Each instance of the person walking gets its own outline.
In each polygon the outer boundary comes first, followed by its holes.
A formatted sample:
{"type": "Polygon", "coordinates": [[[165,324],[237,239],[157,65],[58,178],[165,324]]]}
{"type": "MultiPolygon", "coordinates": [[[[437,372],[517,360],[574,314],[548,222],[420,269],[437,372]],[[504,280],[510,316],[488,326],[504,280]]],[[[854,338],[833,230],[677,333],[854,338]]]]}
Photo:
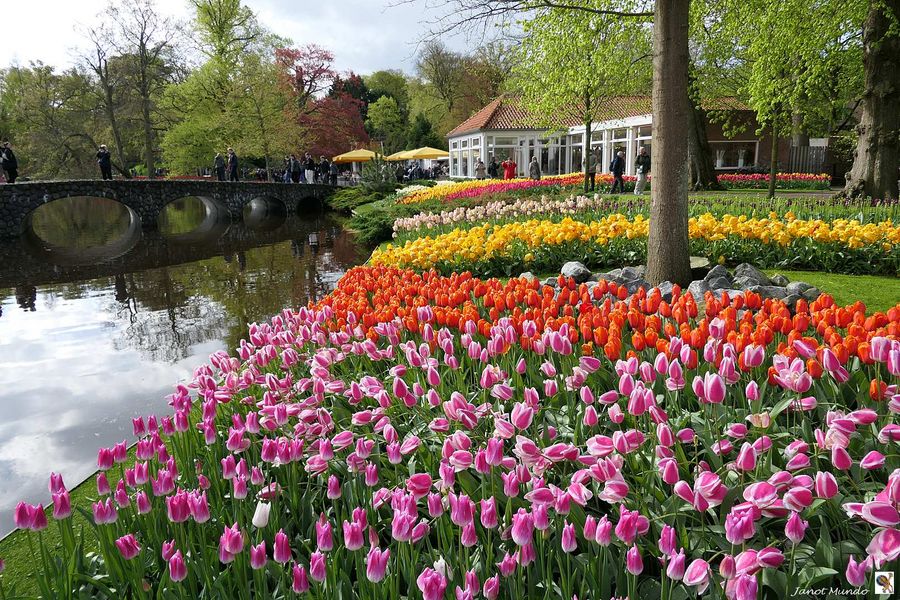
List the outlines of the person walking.
{"type": "Polygon", "coordinates": [[[101,144],[96,155],[98,164],[101,172],[101,176],[102,180],[112,180],[111,156],[105,144],[101,144]]]}
{"type": "Polygon", "coordinates": [[[482,180],[486,178],[487,169],[483,161],[479,160],[476,166],[476,179],[482,180]]]}
{"type": "Polygon", "coordinates": [[[582,162],[582,166],[585,170],[589,184],[589,191],[594,191],[596,183],[596,172],[599,161],[599,155],[600,149],[596,148],[589,152],[582,162]]]}
{"type": "Polygon", "coordinates": [[[227,152],[228,156],[227,162],[229,178],[229,181],[239,181],[238,168],[238,158],[236,154],[232,148],[228,148],[227,152]]]}
{"type": "Polygon", "coordinates": [[[320,183],[327,185],[329,181],[330,172],[329,163],[325,156],[321,156],[317,167],[319,179],[318,179],[320,183]]]}
{"type": "Polygon", "coordinates": [[[217,152],[214,158],[214,168],[216,173],[217,181],[222,182],[226,181],[226,164],[225,159],[220,152],[217,152]]]}
{"type": "Polygon", "coordinates": [[[517,171],[517,163],[510,157],[501,164],[504,174],[504,179],[512,179],[516,177],[517,171]]]}
{"type": "Polygon", "coordinates": [[[490,162],[487,168],[487,174],[490,179],[499,179],[499,164],[498,164],[495,156],[491,156],[490,162]]]}
{"type": "Polygon", "coordinates": [[[625,169],[625,155],[624,151],[618,151],[610,164],[610,171],[612,172],[614,180],[610,193],[615,195],[617,188],[620,193],[624,193],[624,183],[623,176],[625,169]]]}
{"type": "Polygon", "coordinates": [[[4,141],[2,145],[0,145],[0,167],[6,174],[6,179],[9,184],[15,183],[18,176],[18,166],[16,158],[9,141],[4,141]]]}
{"type": "Polygon", "coordinates": [[[644,191],[651,168],[651,158],[647,151],[646,147],[641,147],[635,161],[635,170],[637,178],[634,194],[637,195],[642,195],[643,191],[644,191]]]}
{"type": "Polygon", "coordinates": [[[535,180],[541,180],[541,168],[538,159],[537,155],[534,155],[531,160],[529,167],[529,175],[530,179],[535,180]]]}

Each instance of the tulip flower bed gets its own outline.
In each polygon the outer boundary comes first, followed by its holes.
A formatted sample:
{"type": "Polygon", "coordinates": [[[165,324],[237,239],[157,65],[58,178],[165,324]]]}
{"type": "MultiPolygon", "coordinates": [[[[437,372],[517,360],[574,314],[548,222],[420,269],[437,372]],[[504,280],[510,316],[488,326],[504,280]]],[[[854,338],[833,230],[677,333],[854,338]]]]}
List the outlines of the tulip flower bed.
{"type": "Polygon", "coordinates": [[[828,296],[789,308],[751,293],[733,299],[706,294],[703,307],[676,288],[670,302],[642,289],[625,304],[615,284],[579,285],[560,277],[558,290],[529,279],[481,280],[466,274],[449,277],[380,267],[353,268],[320,305],[282,313],[267,324],[253,325],[234,357],[218,352],[169,397],[172,415],[134,420],[135,459],[129,459],[125,442],[98,451],[98,494],[92,507],[79,506],[94,522],[90,530],[74,531],[70,497],[60,477],[51,474],[52,518],[63,534],[59,549],[42,545],[48,518],[41,506],[18,505],[15,522],[29,539],[43,597],[142,598],[584,598],[687,598],[711,588],[733,600],[789,596],[797,589],[867,586],[877,569],[896,569],[900,548],[900,477],[895,416],[900,410],[900,307],[870,315],[859,305],[838,308],[828,296]],[[83,555],[86,536],[95,537],[100,553],[83,555]],[[111,472],[122,477],[112,490],[107,481],[111,472]]]}
{"type": "MultiPolygon", "coordinates": [[[[790,173],[777,173],[776,178],[776,188],[786,190],[829,190],[831,180],[830,176],[826,174],[790,173]]],[[[719,183],[727,189],[768,189],[771,175],[767,174],[718,174],[719,183]]]]}
{"type": "MultiPolygon", "coordinates": [[[[432,200],[439,200],[447,203],[463,199],[469,199],[493,195],[552,187],[569,188],[583,185],[584,179],[584,174],[579,172],[562,175],[555,175],[544,177],[540,180],[524,179],[500,180],[468,180],[442,185],[438,185],[427,190],[422,190],[398,197],[397,202],[403,204],[415,204],[432,200]]],[[[613,178],[608,173],[596,176],[596,183],[607,190],[612,186],[613,178]]],[[[634,191],[635,177],[625,176],[626,192],[634,191]]]]}
{"type": "MultiPolygon", "coordinates": [[[[589,266],[632,264],[643,260],[650,222],[640,213],[632,217],[616,213],[589,220],[576,220],[567,215],[560,220],[536,219],[455,229],[445,234],[408,239],[403,245],[390,245],[374,251],[370,260],[371,264],[426,269],[432,267],[445,274],[467,270],[484,274],[508,275],[526,270],[548,272],[569,260],[578,260],[589,266]]],[[[709,257],[712,261],[734,263],[751,262],[762,267],[781,267],[790,264],[793,268],[848,273],[879,273],[893,275],[900,273],[900,227],[891,222],[865,223],[849,219],[836,219],[832,222],[798,219],[790,213],[781,218],[774,214],[762,219],[724,214],[719,218],[707,213],[688,220],[692,254],[709,257]]]]}

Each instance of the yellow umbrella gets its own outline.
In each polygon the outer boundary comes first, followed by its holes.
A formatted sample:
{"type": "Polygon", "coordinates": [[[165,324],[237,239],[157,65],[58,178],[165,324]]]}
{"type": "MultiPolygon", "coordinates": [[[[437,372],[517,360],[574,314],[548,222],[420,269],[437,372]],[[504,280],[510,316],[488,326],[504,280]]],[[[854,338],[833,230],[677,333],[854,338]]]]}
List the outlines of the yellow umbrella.
{"type": "Polygon", "coordinates": [[[414,150],[408,152],[409,156],[406,158],[413,159],[433,159],[448,158],[450,154],[446,151],[430,147],[425,147],[414,150]]]}
{"type": "Polygon", "coordinates": [[[406,150],[408,151],[400,151],[385,157],[385,161],[393,161],[408,160],[414,158],[410,155],[413,151],[406,150]]]}
{"type": "Polygon", "coordinates": [[[339,163],[366,162],[373,160],[376,156],[376,153],[372,151],[364,149],[358,149],[334,157],[332,162],[339,163]]]}

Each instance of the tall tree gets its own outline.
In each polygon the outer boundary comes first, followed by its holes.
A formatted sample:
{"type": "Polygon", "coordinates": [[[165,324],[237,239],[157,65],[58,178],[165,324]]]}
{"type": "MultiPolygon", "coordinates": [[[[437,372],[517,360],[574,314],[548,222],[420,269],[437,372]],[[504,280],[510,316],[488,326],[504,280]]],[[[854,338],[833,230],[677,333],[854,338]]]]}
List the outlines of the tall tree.
{"type": "Polygon", "coordinates": [[[106,13],[113,25],[115,50],[120,54],[129,57],[133,63],[133,70],[129,83],[139,97],[144,149],[144,164],[149,178],[155,176],[155,135],[153,115],[155,99],[170,81],[173,73],[174,44],[178,35],[178,25],[170,18],[159,14],[152,0],[134,0],[123,5],[110,5],[106,13]]]}
{"type": "Polygon", "coordinates": [[[369,106],[367,126],[376,139],[383,143],[383,154],[391,154],[403,149],[406,141],[406,132],[407,124],[399,108],[397,101],[392,96],[384,96],[369,106]]]}
{"type": "Polygon", "coordinates": [[[529,112],[538,116],[543,127],[558,130],[562,124],[574,118],[584,125],[586,142],[582,149],[584,160],[584,191],[589,191],[588,164],[593,124],[603,120],[609,98],[619,95],[648,92],[650,44],[648,29],[631,26],[614,16],[599,14],[580,14],[574,11],[550,8],[538,11],[523,27],[525,34],[521,43],[518,65],[515,71],[517,88],[521,91],[529,112]]]}
{"type": "Polygon", "coordinates": [[[461,83],[463,79],[464,67],[464,60],[462,55],[449,49],[442,43],[436,40],[431,40],[425,44],[419,56],[417,67],[420,76],[430,84],[438,97],[445,105],[449,113],[453,113],[455,104],[461,92],[461,83]]]}
{"type": "Polygon", "coordinates": [[[862,110],[857,130],[859,136],[852,169],[848,174],[844,194],[848,196],[863,196],[885,200],[898,198],[898,169],[900,165],[900,0],[868,0],[865,19],[862,25],[863,35],[863,64],[865,80],[861,106],[862,110]]]}

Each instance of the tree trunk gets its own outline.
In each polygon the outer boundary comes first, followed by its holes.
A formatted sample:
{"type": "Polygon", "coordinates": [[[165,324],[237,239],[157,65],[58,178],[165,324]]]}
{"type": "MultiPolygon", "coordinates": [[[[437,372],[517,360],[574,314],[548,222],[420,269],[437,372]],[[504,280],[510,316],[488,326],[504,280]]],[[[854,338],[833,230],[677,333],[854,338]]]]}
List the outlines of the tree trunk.
{"type": "Polygon", "coordinates": [[[113,92],[112,87],[106,79],[103,83],[106,101],[105,106],[107,115],[113,136],[115,151],[118,159],[119,165],[113,164],[120,172],[123,177],[127,179],[131,179],[131,174],[127,168],[120,130],[116,116],[113,101],[113,92]]]}
{"type": "Polygon", "coordinates": [[[707,136],[707,122],[706,112],[691,101],[690,119],[689,150],[691,173],[691,190],[724,190],[723,186],[719,183],[710,145],[707,136]]]}
{"type": "Polygon", "coordinates": [[[155,172],[153,146],[153,133],[152,124],[150,118],[150,99],[148,94],[142,96],[142,115],[144,135],[144,153],[145,163],[147,170],[147,177],[152,180],[155,176],[155,172]]]}
{"type": "Polygon", "coordinates": [[[893,13],[894,17],[900,16],[900,0],[870,0],[867,17],[863,27],[863,60],[865,83],[862,101],[862,116],[857,127],[858,141],[851,170],[847,175],[846,186],[841,194],[847,197],[868,197],[881,200],[898,199],[898,167],[900,163],[900,35],[887,12],[893,13]]]}
{"type": "Polygon", "coordinates": [[[770,168],[769,177],[768,198],[774,198],[777,184],[778,162],[778,152],[779,148],[777,130],[774,123],[777,119],[777,115],[773,115],[773,123],[771,131],[772,140],[771,145],[770,168]]]}
{"type": "Polygon", "coordinates": [[[809,136],[803,128],[803,122],[802,115],[795,111],[792,115],[791,143],[792,147],[804,147],[809,146],[809,136]]]}
{"type": "Polygon", "coordinates": [[[690,110],[688,95],[688,36],[690,0],[660,0],[655,3],[653,33],[653,77],[652,94],[654,166],[647,257],[646,280],[655,285],[667,280],[685,286],[691,282],[690,255],[688,228],[688,141],[690,110]]]}
{"type": "MultiPolygon", "coordinates": [[[[586,90],[585,95],[585,114],[584,112],[585,135],[583,139],[582,151],[584,180],[584,193],[586,196],[589,192],[589,173],[590,157],[589,152],[591,148],[591,129],[592,125],[591,110],[591,95],[586,90]]],[[[593,175],[596,179],[596,174],[593,175]]]]}

